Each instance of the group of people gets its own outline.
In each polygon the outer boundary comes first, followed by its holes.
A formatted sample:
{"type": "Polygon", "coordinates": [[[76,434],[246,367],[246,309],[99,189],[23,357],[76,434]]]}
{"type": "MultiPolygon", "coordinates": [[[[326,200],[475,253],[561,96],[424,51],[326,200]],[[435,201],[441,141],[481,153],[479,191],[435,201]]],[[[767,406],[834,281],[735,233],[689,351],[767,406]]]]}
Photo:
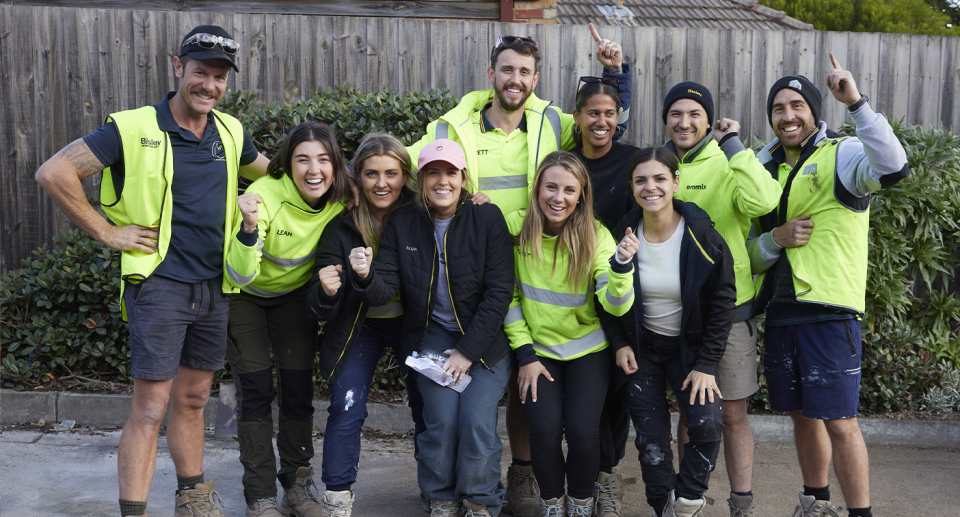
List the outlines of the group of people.
{"type": "Polygon", "coordinates": [[[826,477],[832,459],[850,516],[870,516],[868,459],[857,421],[860,363],[859,319],[864,311],[870,193],[907,177],[906,155],[884,117],[875,113],[834,56],[826,87],[848,110],[858,137],[841,137],[820,121],[822,93],[805,76],[784,76],[770,90],[765,106],[776,138],[757,155],[742,145],[737,121],[717,117],[710,90],[690,80],[674,85],[663,100],[662,117],[670,140],[663,146],[640,149],[620,143],[631,102],[631,72],[618,45],[592,31],[603,73],[581,79],[572,116],[532,94],[539,80],[539,44],[529,37],[500,36],[492,47],[488,75],[492,88],[467,94],[408,149],[388,133],[367,134],[348,165],[329,125],[307,121],[291,131],[272,160],[259,153],[238,120],[214,109],[241,47],[221,26],[202,25],[187,33],[172,62],[180,86],[157,105],[111,114],[100,129],[64,148],[41,167],[36,178],[70,218],[99,241],[122,252],[122,307],[129,324],[134,397],[118,454],[121,516],[143,516],[155,466],[160,425],[170,401],[167,441],[177,472],[176,516],[219,516],[221,500],[203,473],[203,414],[214,372],[228,362],[235,378],[246,516],[351,516],[367,396],[378,361],[388,346],[402,364],[408,356],[429,357],[443,370],[440,381],[402,365],[414,427],[418,483],[424,508],[434,516],[620,516],[627,480],[617,472],[632,421],[647,501],[656,516],[699,516],[722,442],[731,486],[730,516],[753,516],[753,439],[747,419],[747,401],[757,390],[757,315],[766,312],[764,365],[772,409],[792,415],[803,487],[794,516],[837,516],[826,477]],[[315,359],[331,390],[318,494],[313,476],[313,372],[315,359]],[[497,407],[505,395],[512,461],[503,484],[497,407]],[[674,470],[667,388],[680,406],[679,471],[674,470]],[[79,180],[102,172],[100,204],[109,221],[87,202],[79,180]],[[271,403],[279,404],[276,464],[271,403]],[[257,180],[238,196],[237,175],[257,180]]]}

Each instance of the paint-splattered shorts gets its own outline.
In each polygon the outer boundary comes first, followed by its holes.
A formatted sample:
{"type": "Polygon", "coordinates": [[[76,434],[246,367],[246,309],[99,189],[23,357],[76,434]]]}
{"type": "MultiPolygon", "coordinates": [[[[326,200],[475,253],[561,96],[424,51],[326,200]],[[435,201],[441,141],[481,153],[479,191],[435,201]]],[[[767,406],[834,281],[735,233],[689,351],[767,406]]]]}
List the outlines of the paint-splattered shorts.
{"type": "Polygon", "coordinates": [[[782,412],[803,410],[803,415],[809,418],[828,420],[857,417],[861,371],[861,338],[859,322],[853,319],[847,319],[786,326],[767,327],[765,336],[764,365],[772,410],[782,412]]]}

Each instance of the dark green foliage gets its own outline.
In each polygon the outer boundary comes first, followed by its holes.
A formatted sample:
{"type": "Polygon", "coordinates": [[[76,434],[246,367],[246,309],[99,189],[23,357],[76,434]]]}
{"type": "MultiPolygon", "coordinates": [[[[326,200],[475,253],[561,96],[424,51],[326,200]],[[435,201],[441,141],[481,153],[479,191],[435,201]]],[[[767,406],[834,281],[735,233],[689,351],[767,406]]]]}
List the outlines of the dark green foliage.
{"type": "Polygon", "coordinates": [[[760,3],[771,8],[784,11],[787,15],[813,25],[817,30],[825,31],[875,32],[954,36],[960,34],[956,26],[948,27],[951,22],[951,16],[956,15],[956,6],[951,10],[939,4],[946,4],[948,0],[761,0],[760,3]]]}
{"type": "Polygon", "coordinates": [[[351,159],[363,136],[371,132],[388,132],[399,138],[407,147],[422,137],[429,122],[438,118],[456,105],[456,99],[449,97],[448,89],[402,94],[384,92],[376,93],[361,93],[348,84],[313,92],[309,100],[285,104],[279,102],[255,107],[256,94],[227,91],[220,103],[220,109],[238,118],[250,134],[259,150],[269,158],[274,155],[288,132],[304,121],[318,121],[331,125],[347,160],[351,159]]]}
{"type": "MultiPolygon", "coordinates": [[[[906,151],[911,171],[909,177],[896,185],[872,195],[870,211],[870,248],[866,300],[866,316],[861,324],[863,339],[863,370],[860,404],[861,409],[876,412],[885,412],[916,409],[925,391],[939,383],[943,370],[935,367],[944,360],[960,367],[960,294],[950,288],[960,257],[960,180],[960,137],[942,129],[923,130],[917,127],[906,127],[900,122],[892,122],[893,129],[906,151]]],[[[768,408],[765,386],[754,399],[768,408]]],[[[841,133],[854,135],[853,126],[843,125],[841,133]]]]}
{"type": "Polygon", "coordinates": [[[54,238],[54,249],[48,249],[46,245],[33,251],[34,259],[24,259],[23,268],[4,275],[0,284],[0,316],[3,322],[0,332],[3,353],[2,366],[4,386],[18,389],[50,380],[72,372],[87,376],[99,374],[125,381],[128,375],[129,337],[128,328],[122,320],[118,303],[120,290],[119,252],[108,249],[79,230],[66,230],[54,238]]]}

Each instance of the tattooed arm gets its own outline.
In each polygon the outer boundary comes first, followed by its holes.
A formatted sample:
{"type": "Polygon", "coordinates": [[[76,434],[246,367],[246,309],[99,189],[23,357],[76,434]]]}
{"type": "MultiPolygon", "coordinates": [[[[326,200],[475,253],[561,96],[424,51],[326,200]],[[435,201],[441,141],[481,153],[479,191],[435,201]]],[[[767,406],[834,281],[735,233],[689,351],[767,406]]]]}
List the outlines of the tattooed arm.
{"type": "Polygon", "coordinates": [[[138,250],[154,254],[158,235],[157,230],[137,225],[113,226],[89,204],[85,196],[80,180],[102,171],[104,166],[83,140],[79,138],[60,151],[41,166],[35,177],[37,181],[66,215],[79,227],[108,247],[120,250],[138,250]]]}

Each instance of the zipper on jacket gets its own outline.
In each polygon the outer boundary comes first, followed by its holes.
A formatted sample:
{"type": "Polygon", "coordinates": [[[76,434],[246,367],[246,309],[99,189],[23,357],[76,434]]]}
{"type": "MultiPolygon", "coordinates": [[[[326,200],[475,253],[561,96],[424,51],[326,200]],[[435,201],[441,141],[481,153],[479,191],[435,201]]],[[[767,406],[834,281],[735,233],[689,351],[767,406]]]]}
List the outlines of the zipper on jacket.
{"type": "MultiPolygon", "coordinates": [[[[444,250],[443,254],[445,266],[444,270],[446,279],[448,294],[453,312],[459,328],[462,335],[466,335],[459,320],[454,303],[450,286],[449,275],[449,264],[446,260],[447,252],[446,254],[447,246],[447,234],[449,233],[449,229],[444,234],[444,250]]],[[[484,361],[481,356],[480,362],[484,368],[489,370],[490,368],[484,361]]]]}
{"type": "Polygon", "coordinates": [[[429,325],[431,308],[432,292],[432,288],[434,276],[435,271],[437,262],[437,254],[438,252],[435,244],[434,252],[431,269],[430,282],[428,286],[427,315],[424,331],[429,325]]]}
{"type": "Polygon", "coordinates": [[[331,370],[330,374],[330,378],[334,377],[334,373],[340,361],[345,354],[348,347],[353,334],[355,331],[357,322],[362,311],[363,302],[361,302],[356,316],[347,339],[344,344],[344,347],[334,366],[331,370]]]}

